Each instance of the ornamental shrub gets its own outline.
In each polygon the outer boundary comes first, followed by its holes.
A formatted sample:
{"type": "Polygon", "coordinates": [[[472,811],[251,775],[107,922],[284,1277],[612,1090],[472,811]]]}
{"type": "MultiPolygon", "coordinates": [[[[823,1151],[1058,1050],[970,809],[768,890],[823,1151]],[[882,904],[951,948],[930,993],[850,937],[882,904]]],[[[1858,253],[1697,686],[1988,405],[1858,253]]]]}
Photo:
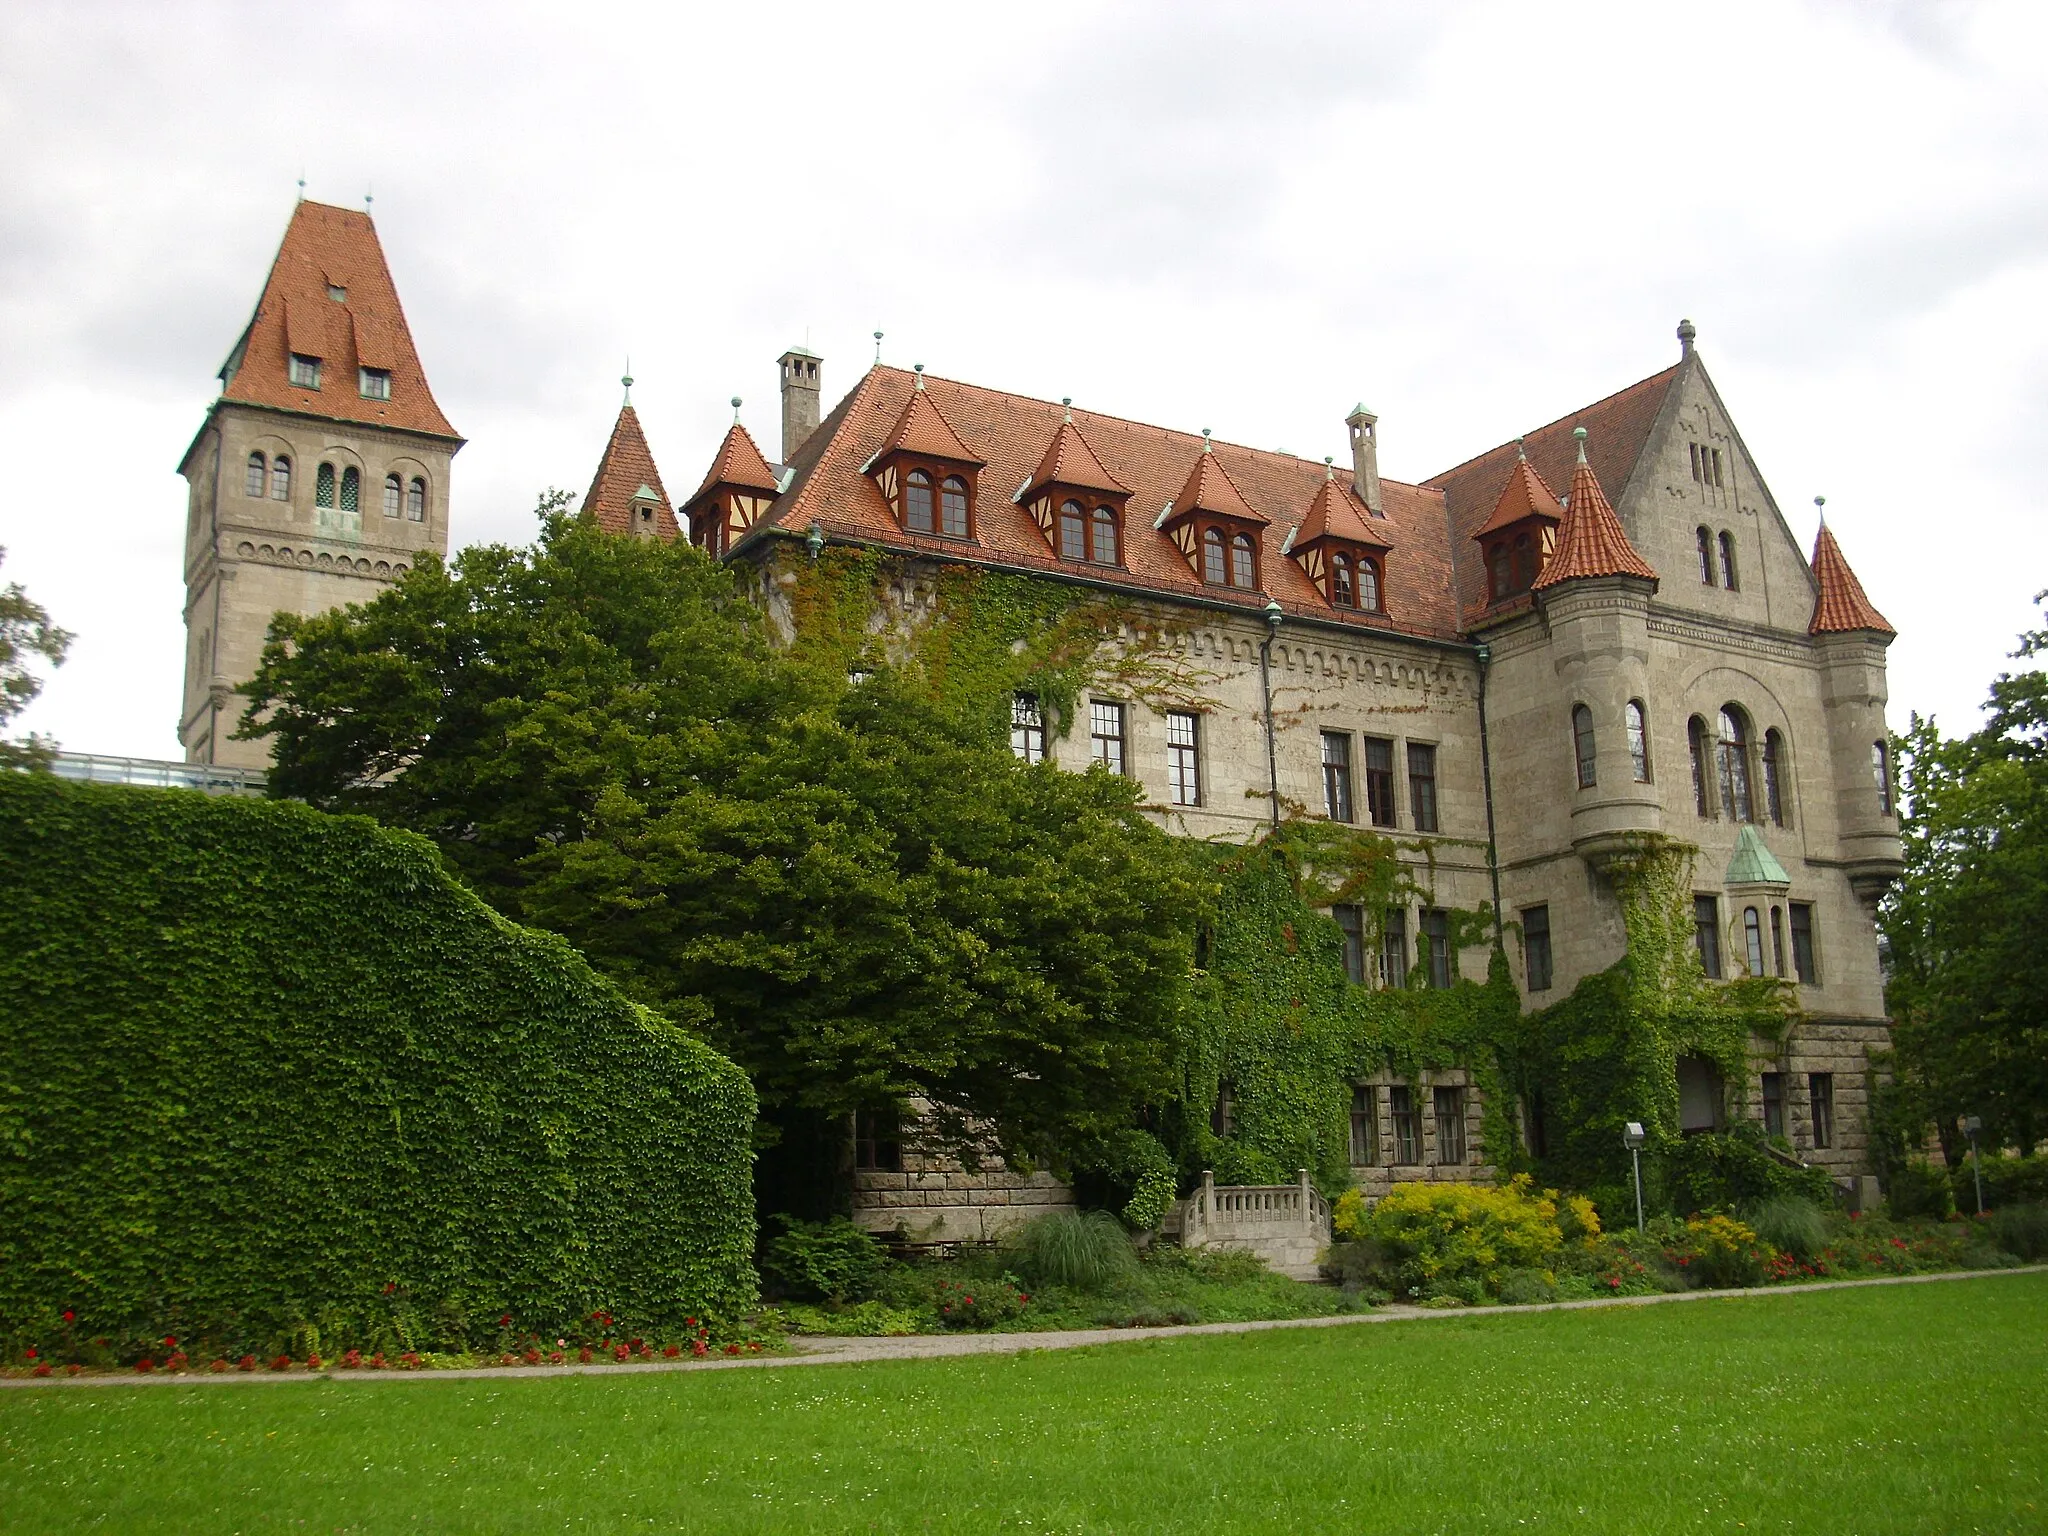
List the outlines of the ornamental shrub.
{"type": "Polygon", "coordinates": [[[425,840],[297,805],[0,774],[0,1338],[83,1355],[101,1347],[132,1360],[167,1333],[215,1355],[270,1357],[316,1331],[322,1352],[450,1350],[496,1339],[502,1316],[553,1336],[601,1308],[638,1332],[668,1331],[693,1314],[729,1314],[754,1300],[750,1174],[754,1093],[738,1069],[697,1040],[620,997],[559,939],[509,924],[448,875],[425,840]]]}
{"type": "Polygon", "coordinates": [[[1752,1206],[1745,1213],[1747,1222],[1760,1240],[1804,1263],[1813,1260],[1827,1244],[1829,1236],[1827,1219],[1822,1209],[1810,1201],[1794,1196],[1779,1196],[1752,1206]]]}
{"type": "Polygon", "coordinates": [[[1034,1286],[1058,1285],[1085,1292],[1096,1292],[1135,1271],[1136,1258],[1132,1243],[1121,1224],[1107,1211],[1054,1211],[1034,1219],[1020,1227],[1010,1239],[1018,1272],[1034,1286]]]}
{"type": "Polygon", "coordinates": [[[1690,1135],[1669,1143],[1655,1159],[1670,1207],[1680,1214],[1735,1208],[1789,1195],[1831,1207],[1836,1199],[1832,1177],[1820,1166],[1793,1166],[1772,1155],[1766,1148],[1760,1125],[1745,1120],[1724,1134],[1690,1135]]]}
{"type": "Polygon", "coordinates": [[[1681,1241],[1667,1254],[1678,1264],[1692,1284],[1710,1289],[1761,1285],[1769,1272],[1774,1253],[1749,1226],[1725,1214],[1687,1220],[1681,1241]]]}
{"type": "Polygon", "coordinates": [[[2003,1205],[1988,1215],[1987,1222],[1998,1247],[2028,1262],[2048,1259],[2048,1203],[2003,1205]]]}
{"type": "Polygon", "coordinates": [[[1887,1207],[1892,1220],[1903,1221],[1923,1217],[1944,1219],[1955,1211],[1949,1183],[1944,1171],[1925,1161],[1916,1160],[1901,1164],[1891,1169],[1887,1183],[1887,1207]]]}
{"type": "Polygon", "coordinates": [[[784,1215],[772,1218],[785,1229],[768,1246],[764,1267],[790,1293],[838,1302],[860,1292],[888,1264],[887,1254],[875,1238],[843,1216],[815,1223],[784,1215]]]}
{"type": "MultiPolygon", "coordinates": [[[[1982,1159],[1982,1180],[1986,1210],[2023,1203],[2048,1203],[2048,1155],[2009,1157],[1992,1154],[1982,1159]]],[[[1976,1209],[1976,1182],[1969,1157],[1963,1157],[1947,1168],[1947,1178],[1956,1210],[1973,1213],[1976,1209]]]]}
{"type": "Polygon", "coordinates": [[[1400,1182],[1364,1216],[1361,1235],[1374,1241],[1398,1262],[1401,1281],[1411,1290],[1428,1293],[1434,1284],[1471,1278],[1493,1289],[1504,1269],[1551,1269],[1564,1244],[1558,1223],[1555,1192],[1537,1192],[1527,1175],[1517,1175],[1505,1185],[1400,1182]]]}

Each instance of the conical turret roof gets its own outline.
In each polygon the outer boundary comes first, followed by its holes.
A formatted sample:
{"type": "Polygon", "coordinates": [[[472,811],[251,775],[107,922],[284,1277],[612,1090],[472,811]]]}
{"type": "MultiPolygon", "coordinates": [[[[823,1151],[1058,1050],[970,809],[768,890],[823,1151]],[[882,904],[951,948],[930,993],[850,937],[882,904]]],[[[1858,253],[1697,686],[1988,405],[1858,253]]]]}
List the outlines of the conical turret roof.
{"type": "Polygon", "coordinates": [[[735,420],[729,429],[705,478],[691,499],[692,504],[719,485],[776,494],[780,488],[779,479],[744,426],[735,420]]]}
{"type": "Polygon", "coordinates": [[[1511,468],[1508,478],[1489,518],[1471,537],[1479,541],[1516,524],[1532,520],[1548,521],[1553,527],[1562,521],[1564,513],[1555,496],[1539,474],[1525,457],[1518,457],[1511,468]]]}
{"type": "Polygon", "coordinates": [[[1656,583],[1657,574],[1633,547],[1585,456],[1584,429],[1578,429],[1579,457],[1574,469],[1568,503],[1556,535],[1554,549],[1533,587],[1540,591],[1569,580],[1619,576],[1639,577],[1656,583]]]}
{"type": "Polygon", "coordinates": [[[1811,634],[1868,631],[1895,636],[1895,628],[1873,607],[1823,517],[1817,536],[1811,563],[1819,587],[1810,627],[1811,634]]]}
{"type": "Polygon", "coordinates": [[[656,501],[658,530],[665,535],[676,532],[673,511],[634,408],[628,403],[622,407],[581,508],[608,532],[623,533],[632,531],[632,503],[636,500],[656,501]]]}

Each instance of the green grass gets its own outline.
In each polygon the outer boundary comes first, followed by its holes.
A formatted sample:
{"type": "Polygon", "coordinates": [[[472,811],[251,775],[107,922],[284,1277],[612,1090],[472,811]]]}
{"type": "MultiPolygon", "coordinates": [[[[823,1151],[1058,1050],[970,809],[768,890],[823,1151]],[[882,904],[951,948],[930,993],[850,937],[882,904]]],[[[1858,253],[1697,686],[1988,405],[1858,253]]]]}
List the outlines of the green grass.
{"type": "Polygon", "coordinates": [[[2048,1530],[2048,1276],[2035,1274],[1829,1292],[1767,1292],[1669,1305],[1560,1313],[1515,1312],[939,1361],[617,1377],[36,1390],[0,1393],[0,1526],[9,1531],[531,1530],[654,1528],[699,1531],[1648,1531],[1949,1532],[2048,1530]]]}

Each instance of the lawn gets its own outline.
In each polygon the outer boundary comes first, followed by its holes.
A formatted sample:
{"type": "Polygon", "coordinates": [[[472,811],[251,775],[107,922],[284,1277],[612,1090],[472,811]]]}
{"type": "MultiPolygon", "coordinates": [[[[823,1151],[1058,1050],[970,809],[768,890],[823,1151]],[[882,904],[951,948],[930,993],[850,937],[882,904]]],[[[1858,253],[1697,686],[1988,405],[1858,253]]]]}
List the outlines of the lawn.
{"type": "Polygon", "coordinates": [[[638,1376],[35,1389],[0,1393],[0,1526],[11,1531],[548,1530],[644,1527],[698,1531],[1718,1531],[2048,1531],[2048,1275],[2028,1274],[1828,1292],[1768,1291],[1676,1304],[1555,1313],[1504,1310],[1432,1320],[1145,1342],[1003,1357],[638,1376]]]}

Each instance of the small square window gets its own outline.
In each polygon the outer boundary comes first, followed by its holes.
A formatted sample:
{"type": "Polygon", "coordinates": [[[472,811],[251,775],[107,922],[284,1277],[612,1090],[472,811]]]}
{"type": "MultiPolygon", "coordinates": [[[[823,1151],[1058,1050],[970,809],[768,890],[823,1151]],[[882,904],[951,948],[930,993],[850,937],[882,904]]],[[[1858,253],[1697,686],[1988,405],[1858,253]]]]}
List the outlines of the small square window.
{"type": "Polygon", "coordinates": [[[321,388],[321,359],[301,354],[294,353],[289,356],[288,378],[292,386],[317,390],[321,388]]]}
{"type": "Polygon", "coordinates": [[[359,393],[364,399],[390,400],[391,383],[389,370],[365,368],[359,369],[359,393]]]}
{"type": "Polygon", "coordinates": [[[345,286],[333,283],[329,283],[327,290],[328,297],[333,301],[339,303],[345,303],[347,298],[347,291],[345,286]]]}

